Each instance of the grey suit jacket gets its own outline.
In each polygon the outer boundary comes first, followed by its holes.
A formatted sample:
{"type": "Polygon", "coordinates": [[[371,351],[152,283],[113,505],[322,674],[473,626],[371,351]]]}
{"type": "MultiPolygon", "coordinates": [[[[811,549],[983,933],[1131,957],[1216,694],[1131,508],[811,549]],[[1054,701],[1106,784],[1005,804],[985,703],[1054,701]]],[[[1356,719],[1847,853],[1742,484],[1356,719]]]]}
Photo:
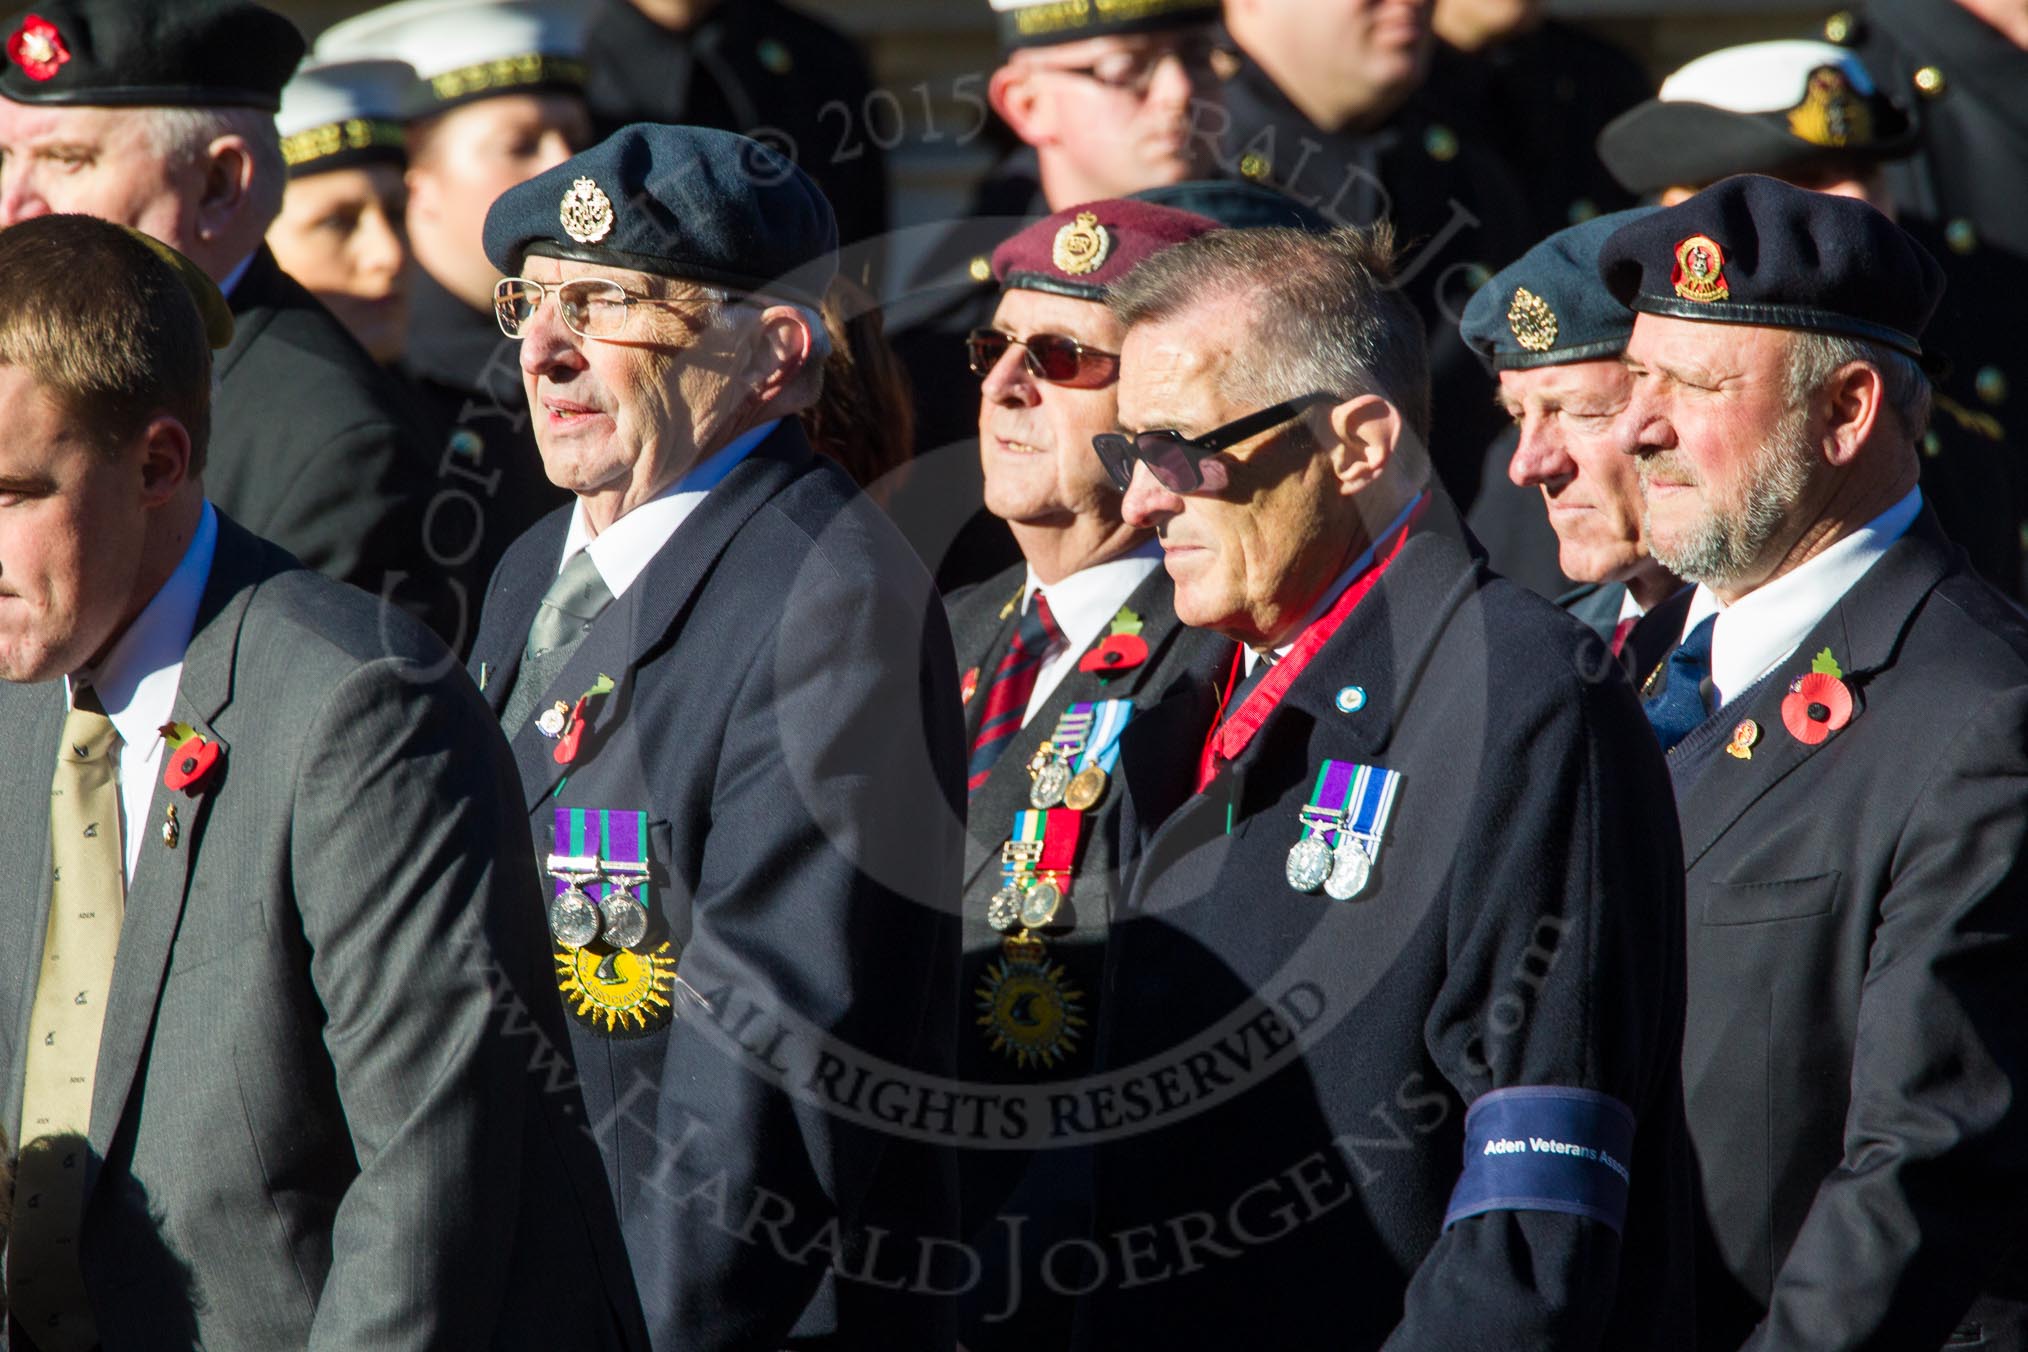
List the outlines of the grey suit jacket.
{"type": "MultiPolygon", "coordinates": [[[[553,996],[543,979],[544,943],[517,812],[513,766],[484,706],[444,649],[408,617],[321,577],[222,517],[215,561],[184,664],[173,715],[222,745],[221,767],[192,793],[157,785],[129,895],[94,1084],[81,1260],[106,1352],[134,1349],[612,1347],[639,1324],[553,996]],[[172,802],[183,826],[173,849],[160,830],[172,802]]],[[[0,724],[15,730],[18,772],[0,780],[0,949],[0,1119],[14,1135],[21,1114],[24,1040],[49,907],[48,779],[66,703],[59,683],[0,687],[0,724]]]]}

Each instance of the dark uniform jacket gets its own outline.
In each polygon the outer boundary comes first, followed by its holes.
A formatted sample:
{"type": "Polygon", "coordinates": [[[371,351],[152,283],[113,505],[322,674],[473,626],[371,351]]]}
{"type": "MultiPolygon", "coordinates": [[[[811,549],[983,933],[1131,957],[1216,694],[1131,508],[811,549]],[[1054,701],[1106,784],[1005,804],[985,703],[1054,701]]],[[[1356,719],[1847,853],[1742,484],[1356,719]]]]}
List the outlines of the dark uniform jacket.
{"type": "MultiPolygon", "coordinates": [[[[1073,668],[1006,749],[990,777],[971,798],[962,901],[965,1010],[959,1041],[959,1072],[966,1083],[1042,1084],[1076,1078],[1092,1070],[1091,1038],[1102,1016],[1104,943],[1124,862],[1115,855],[1121,799],[1116,772],[1105,798],[1087,814],[1084,842],[1066,904],[1068,923],[1047,932],[1047,960],[1076,997],[1081,1024],[1051,1062],[1021,1063],[991,1045],[994,972],[1003,959],[1002,936],[986,922],[987,904],[1002,884],[1001,847],[1008,840],[1016,813],[1030,807],[1028,760],[1052,735],[1061,714],[1077,702],[1123,698],[1149,708],[1177,684],[1224,677],[1234,648],[1229,640],[1182,625],[1173,611],[1173,583],[1159,565],[1124,602],[1141,618],[1148,656],[1141,665],[1109,679],[1073,668]]],[[[1077,1180],[1086,1164],[1080,1152],[1044,1149],[1029,1157],[1004,1151],[974,1152],[965,1159],[964,1234],[986,1253],[984,1285],[971,1303],[980,1315],[967,1321],[963,1343],[973,1349],[1066,1345],[1070,1306],[1040,1279],[1035,1264],[1049,1243],[1085,1233],[1089,1218],[1077,1180]],[[1021,1220],[1024,1275],[1018,1289],[1008,1280],[1007,1225],[996,1214],[1021,1220]],[[1013,1303],[1015,1317],[982,1322],[1013,1303]]],[[[979,673],[977,691],[965,705],[967,743],[977,736],[990,680],[1016,629],[1026,566],[1017,566],[950,602],[960,670],[979,673]]]]}
{"type": "Polygon", "coordinates": [[[311,294],[282,272],[264,246],[228,297],[236,328],[230,345],[214,356],[218,384],[205,475],[208,494],[222,512],[297,556],[306,566],[379,595],[388,587],[398,596],[408,576],[426,566],[419,544],[426,444],[392,380],[311,294]]]}
{"type": "Polygon", "coordinates": [[[476,634],[486,584],[510,544],[571,496],[547,479],[535,440],[518,361],[518,344],[504,337],[491,312],[474,310],[418,267],[413,272],[410,340],[401,371],[427,436],[429,481],[420,534],[428,568],[402,595],[421,598],[451,623],[441,631],[447,642],[463,657],[476,634]]]}
{"type": "Polygon", "coordinates": [[[1220,109],[1205,115],[1206,131],[1225,126],[1217,148],[1217,169],[1280,189],[1338,225],[1366,225],[1383,218],[1393,221],[1403,254],[1397,280],[1428,324],[1434,399],[1432,454],[1446,488],[1460,505],[1469,506],[1476,489],[1484,448],[1507,419],[1492,403],[1492,379],[1459,335],[1458,317],[1477,286],[1537,241],[1527,231],[1525,200],[1496,152],[1432,118],[1428,109],[1412,100],[1375,131],[1327,133],[1317,128],[1289,101],[1257,63],[1242,54],[1237,72],[1221,87],[1220,109]]]}
{"type": "Polygon", "coordinates": [[[1900,221],[1943,265],[1949,284],[1923,339],[1924,351],[1944,365],[1922,467],[1922,489],[1951,537],[1965,548],[1979,572],[2016,598],[2025,596],[2021,528],[2028,519],[2028,476],[2020,460],[2028,440],[2028,334],[2021,322],[2018,297],[2028,292],[2028,54],[1953,0],[1874,0],[1863,8],[1831,19],[1826,35],[1853,48],[1885,91],[1911,109],[1918,130],[1917,154],[1884,167],[1900,221]]]}
{"type": "Polygon", "coordinates": [[[1436,121],[1472,141],[1494,147],[1509,167],[1527,200],[1529,233],[1535,240],[1596,215],[1635,205],[1633,197],[1618,185],[1596,155],[1596,137],[1607,123],[1654,93],[1653,81],[1628,52],[1575,26],[1548,19],[1530,31],[1470,55],[1439,41],[1435,46],[1429,80],[1416,97],[1436,121]]]}
{"type": "MultiPolygon", "coordinates": [[[[514,768],[486,710],[442,647],[411,620],[310,572],[221,515],[215,554],[177,687],[173,714],[224,749],[216,769],[189,794],[156,785],[130,887],[94,1081],[81,1263],[106,1352],[263,1352],[286,1347],[609,1349],[643,1346],[638,1310],[596,1151],[587,1140],[530,878],[517,870],[514,768]],[[174,848],[159,833],[171,807],[181,807],[174,848]]],[[[0,783],[0,928],[0,1123],[21,1116],[26,1020],[37,982],[50,901],[49,774],[67,708],[63,683],[0,687],[0,715],[17,736],[21,771],[0,783]]]]}
{"type": "MultiPolygon", "coordinates": [[[[567,769],[533,718],[513,740],[535,854],[551,851],[553,808],[645,811],[651,868],[649,949],[664,941],[676,962],[675,1021],[623,1038],[574,1017],[572,1042],[656,1349],[934,1346],[940,1311],[907,1290],[924,1245],[955,1230],[955,1188],[946,1153],[885,1116],[906,1096],[884,1087],[912,1071],[947,1089],[956,1021],[957,918],[963,791],[957,680],[943,611],[918,563],[882,516],[787,420],[730,471],[593,627],[543,698],[571,701],[609,675],[615,690],[588,706],[589,730],[567,769]]],[[[557,574],[570,513],[560,509],[511,547],[488,594],[473,667],[496,714],[506,705],[536,605],[557,574]]]]}
{"type": "Polygon", "coordinates": [[[1861,577],[1772,677],[1741,693],[1671,751],[1687,869],[1689,1008],[1682,1069],[1707,1218],[1698,1278],[1703,1347],[1760,1349],[2028,1347],[2021,1254],[2004,1257],[2028,1210],[2028,1120],[2021,1091],[2028,1041],[2028,620],[1972,573],[1928,512],[1861,577]],[[1855,699],[1851,722],[1813,747],[1786,731],[1783,709],[1789,686],[1828,647],[1855,699]],[[1724,752],[1745,718],[1761,729],[1749,760],[1724,752]]]}
{"type": "MultiPolygon", "coordinates": [[[[840,240],[848,245],[883,235],[887,228],[885,151],[904,130],[899,106],[874,97],[870,73],[858,46],[840,31],[778,0],[724,0],[694,27],[678,34],[650,20],[623,0],[605,6],[587,32],[585,59],[592,76],[585,92],[601,136],[636,120],[703,126],[759,137],[787,155],[816,180],[837,213],[840,240]]],[[[857,267],[846,272],[865,283],[857,267]]]]}
{"type": "Polygon", "coordinates": [[[1199,795],[1190,793],[1215,692],[1172,698],[1127,729],[1124,830],[1140,849],[1109,942],[1098,1079],[1063,1106],[1065,1130],[1112,1134],[1096,1164],[1098,1278],[1065,1260],[1063,1280],[1098,1287],[1080,1312],[1080,1347],[1680,1349],[1689,1345],[1689,1197],[1676,1074],[1681,1024],[1680,868],[1665,773],[1633,696],[1594,636],[1546,603],[1487,573],[1441,498],[1375,586],[1299,677],[1244,752],[1199,795]],[[1489,1091],[1516,1086],[1576,1086],[1620,1100],[1637,1120],[1624,1238],[1602,1221],[1545,1210],[1493,1210],[1442,1226],[1463,1157],[1465,1110],[1489,1091]],[[1403,777],[1369,886],[1350,902],[1294,892],[1284,876],[1299,817],[1325,758],[1393,769],[1403,777]]]}

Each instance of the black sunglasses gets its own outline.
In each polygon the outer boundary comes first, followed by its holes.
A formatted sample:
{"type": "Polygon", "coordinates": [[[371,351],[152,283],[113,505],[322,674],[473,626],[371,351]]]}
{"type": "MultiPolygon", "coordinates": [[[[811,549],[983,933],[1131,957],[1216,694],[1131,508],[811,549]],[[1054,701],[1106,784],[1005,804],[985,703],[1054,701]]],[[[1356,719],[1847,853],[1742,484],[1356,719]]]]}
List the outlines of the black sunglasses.
{"type": "Polygon", "coordinates": [[[1036,333],[1022,340],[992,328],[974,329],[966,340],[971,371],[982,379],[996,367],[1011,346],[1022,347],[1027,370],[1039,380],[1074,388],[1099,388],[1111,383],[1119,374],[1119,356],[1089,348],[1067,335],[1036,333]]]}
{"type": "Polygon", "coordinates": [[[1315,404],[1339,401],[1340,395],[1315,392],[1268,407],[1192,439],[1170,429],[1152,430],[1130,435],[1114,433],[1095,435],[1092,445],[1111,481],[1124,493],[1129,488],[1136,462],[1145,463],[1157,481],[1173,492],[1188,493],[1204,488],[1216,491],[1226,486],[1224,463],[1211,459],[1216,453],[1287,422],[1315,404]]]}

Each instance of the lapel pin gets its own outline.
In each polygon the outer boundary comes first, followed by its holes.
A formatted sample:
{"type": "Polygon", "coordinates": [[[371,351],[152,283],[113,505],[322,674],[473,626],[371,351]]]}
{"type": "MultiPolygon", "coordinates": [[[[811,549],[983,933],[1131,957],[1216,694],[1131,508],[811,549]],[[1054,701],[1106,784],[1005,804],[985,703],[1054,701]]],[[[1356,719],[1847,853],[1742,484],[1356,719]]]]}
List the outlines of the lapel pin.
{"type": "Polygon", "coordinates": [[[1806,745],[1819,745],[1848,724],[1854,712],[1854,701],[1849,687],[1843,682],[1841,668],[1827,647],[1813,659],[1811,671],[1792,682],[1781,706],[1783,722],[1790,734],[1806,745]]]}
{"type": "Polygon", "coordinates": [[[1751,718],[1742,721],[1735,726],[1731,740],[1725,748],[1728,754],[1740,760],[1752,760],[1752,747],[1760,740],[1761,732],[1759,724],[1751,718]]]}
{"type": "Polygon", "coordinates": [[[491,671],[490,664],[482,661],[479,668],[478,677],[478,688],[483,693],[487,688],[491,671]]]}
{"type": "Polygon", "coordinates": [[[1358,712],[1363,709],[1367,701],[1366,693],[1361,686],[1347,686],[1338,691],[1334,701],[1336,707],[1341,713],[1350,714],[1358,712]]]}
{"type": "Polygon", "coordinates": [[[158,729],[168,747],[163,776],[163,784],[171,790],[194,794],[203,789],[219,767],[223,754],[219,743],[200,734],[186,724],[171,722],[158,729]]]}
{"type": "Polygon", "coordinates": [[[165,847],[172,850],[177,848],[180,833],[177,807],[172,803],[167,806],[165,819],[161,829],[161,838],[165,847]]]}
{"type": "Polygon", "coordinates": [[[975,666],[964,673],[961,682],[961,704],[968,704],[976,693],[980,676],[980,668],[975,666]]]}
{"type": "Polygon", "coordinates": [[[547,738],[554,739],[562,735],[571,712],[571,706],[561,701],[557,701],[550,708],[543,710],[536,720],[537,731],[547,738]]]}

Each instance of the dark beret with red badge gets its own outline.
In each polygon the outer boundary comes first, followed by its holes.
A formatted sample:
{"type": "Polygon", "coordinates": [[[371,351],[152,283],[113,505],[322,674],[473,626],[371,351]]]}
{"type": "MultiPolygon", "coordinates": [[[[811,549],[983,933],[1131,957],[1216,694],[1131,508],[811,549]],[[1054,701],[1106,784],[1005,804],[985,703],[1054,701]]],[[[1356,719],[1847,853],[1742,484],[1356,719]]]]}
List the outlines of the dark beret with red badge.
{"type": "Polygon", "coordinates": [[[304,40],[290,19],[248,0],[39,0],[1,25],[7,59],[0,67],[0,95],[16,103],[91,106],[250,107],[274,112],[283,89],[305,52],[304,40]]]}
{"type": "Polygon", "coordinates": [[[1000,245],[993,255],[993,275],[1005,289],[1026,289],[1102,303],[1109,286],[1125,277],[1144,260],[1162,250],[1222,227],[1219,221],[1196,213],[1130,199],[1093,201],[1059,211],[1023,229],[1000,245]]]}
{"type": "Polygon", "coordinates": [[[1683,202],[1624,225],[1601,248],[1598,273],[1613,296],[1633,311],[1699,321],[1799,329],[1876,342],[1920,359],[1920,337],[1941,300],[1945,278],[1934,257],[1889,218],[1862,201],[1802,189],[1769,177],[1742,175],[1719,182],[1683,202]]]}

